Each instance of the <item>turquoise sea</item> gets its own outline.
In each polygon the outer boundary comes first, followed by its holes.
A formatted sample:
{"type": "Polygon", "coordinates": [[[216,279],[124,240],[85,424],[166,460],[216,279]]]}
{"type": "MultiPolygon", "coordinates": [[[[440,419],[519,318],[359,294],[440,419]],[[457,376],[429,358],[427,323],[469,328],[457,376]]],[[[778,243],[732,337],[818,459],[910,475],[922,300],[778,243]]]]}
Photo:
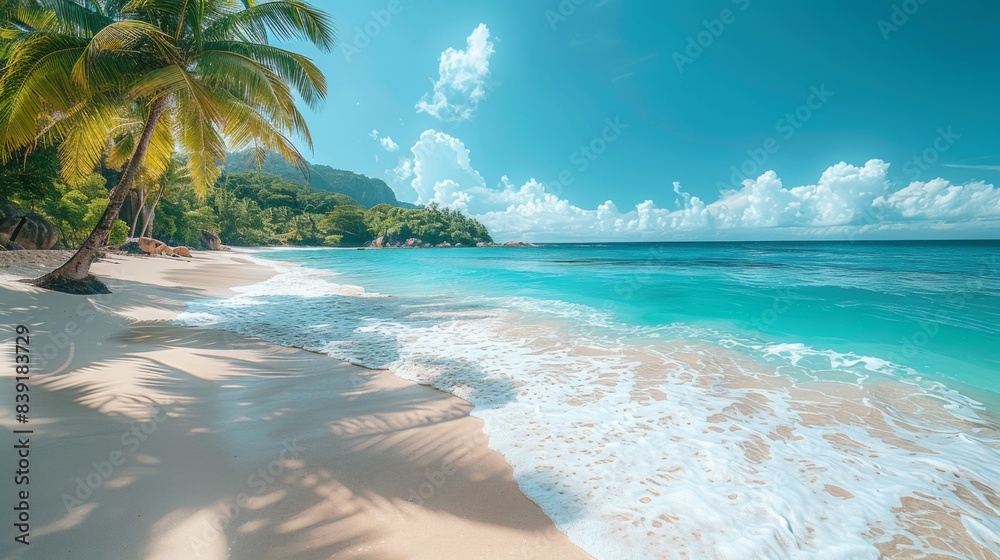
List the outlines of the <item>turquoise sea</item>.
{"type": "Polygon", "coordinates": [[[322,352],[449,391],[473,403],[494,448],[510,460],[521,487],[573,540],[599,558],[869,558],[939,554],[955,558],[991,558],[1000,547],[1000,382],[1000,242],[559,244],[525,248],[393,250],[293,249],[261,251],[253,257],[276,266],[281,274],[232,298],[193,302],[181,321],[255,335],[279,343],[322,352]]]}

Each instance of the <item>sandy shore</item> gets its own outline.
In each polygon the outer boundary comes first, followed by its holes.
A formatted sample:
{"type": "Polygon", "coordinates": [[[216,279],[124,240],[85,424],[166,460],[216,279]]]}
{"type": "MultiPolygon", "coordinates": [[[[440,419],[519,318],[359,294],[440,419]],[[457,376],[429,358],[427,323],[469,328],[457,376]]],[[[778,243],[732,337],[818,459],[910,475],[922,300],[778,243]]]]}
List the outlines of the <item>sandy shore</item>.
{"type": "Polygon", "coordinates": [[[40,291],[13,280],[42,273],[66,255],[55,253],[0,253],[0,307],[5,376],[0,420],[7,431],[3,464],[13,472],[16,462],[12,429],[30,428],[30,486],[16,486],[11,471],[0,475],[0,501],[7,505],[0,556],[15,559],[223,559],[586,558],[518,488],[509,465],[488,447],[480,421],[469,416],[471,405],[450,395],[317,355],[219,331],[177,326],[169,323],[190,299],[230,293],[228,288],[264,280],[274,272],[228,253],[199,253],[193,258],[113,257],[94,266],[115,294],[89,298],[40,291]],[[14,422],[13,328],[20,323],[31,328],[30,422],[26,425],[14,422]],[[30,546],[15,543],[10,506],[21,489],[30,490],[30,546]]]}

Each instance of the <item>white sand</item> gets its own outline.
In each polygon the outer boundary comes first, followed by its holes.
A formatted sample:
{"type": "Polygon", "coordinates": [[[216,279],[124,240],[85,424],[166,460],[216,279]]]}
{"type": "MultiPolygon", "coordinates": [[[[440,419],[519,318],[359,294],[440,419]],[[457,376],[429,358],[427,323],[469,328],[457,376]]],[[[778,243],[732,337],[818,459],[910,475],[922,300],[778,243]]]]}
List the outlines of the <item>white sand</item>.
{"type": "Polygon", "coordinates": [[[215,330],[182,327],[163,322],[183,310],[186,300],[228,293],[228,287],[258,282],[274,272],[227,253],[197,253],[194,258],[113,257],[93,267],[115,294],[88,298],[41,291],[12,280],[42,273],[68,255],[55,252],[0,253],[0,325],[4,378],[0,383],[0,420],[8,435],[3,445],[0,499],[6,511],[0,557],[16,559],[223,559],[586,558],[517,487],[508,464],[487,446],[480,421],[469,416],[471,406],[459,399],[381,372],[368,371],[321,356],[215,330]],[[25,427],[13,421],[13,326],[26,323],[32,330],[31,349],[36,360],[30,383],[30,546],[15,543],[11,509],[15,496],[13,430],[25,427]]]}

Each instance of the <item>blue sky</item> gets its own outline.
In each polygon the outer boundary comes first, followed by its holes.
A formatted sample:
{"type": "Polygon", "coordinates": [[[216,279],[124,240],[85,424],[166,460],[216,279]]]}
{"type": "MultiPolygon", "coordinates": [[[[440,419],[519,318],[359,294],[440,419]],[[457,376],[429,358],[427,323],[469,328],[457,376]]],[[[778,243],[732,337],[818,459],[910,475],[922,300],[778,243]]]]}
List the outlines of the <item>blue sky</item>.
{"type": "Polygon", "coordinates": [[[504,2],[352,0],[320,3],[336,20],[341,43],[333,53],[320,53],[295,45],[315,58],[330,80],[330,97],[323,110],[307,116],[314,138],[313,161],[385,179],[403,200],[441,203],[477,216],[500,238],[542,240],[600,239],[629,240],[700,239],[998,237],[1000,218],[1000,150],[997,101],[1000,10],[988,2],[846,0],[834,2],[555,0],[508,0],[504,2]]]}

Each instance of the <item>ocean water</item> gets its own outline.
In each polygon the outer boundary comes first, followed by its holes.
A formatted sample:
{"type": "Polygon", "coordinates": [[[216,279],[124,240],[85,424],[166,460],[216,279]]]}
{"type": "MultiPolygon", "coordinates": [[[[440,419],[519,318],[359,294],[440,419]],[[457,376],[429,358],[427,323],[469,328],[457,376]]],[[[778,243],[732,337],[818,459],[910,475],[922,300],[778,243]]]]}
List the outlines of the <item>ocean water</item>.
{"type": "Polygon", "coordinates": [[[572,540],[598,558],[998,558],[1000,540],[1000,242],[897,242],[893,243],[759,243],[548,245],[540,247],[361,251],[329,249],[264,251],[254,257],[278,268],[280,274],[231,298],[193,301],[181,322],[255,335],[277,343],[318,351],[450,392],[471,402],[494,447],[510,461],[520,486],[572,540]]]}

